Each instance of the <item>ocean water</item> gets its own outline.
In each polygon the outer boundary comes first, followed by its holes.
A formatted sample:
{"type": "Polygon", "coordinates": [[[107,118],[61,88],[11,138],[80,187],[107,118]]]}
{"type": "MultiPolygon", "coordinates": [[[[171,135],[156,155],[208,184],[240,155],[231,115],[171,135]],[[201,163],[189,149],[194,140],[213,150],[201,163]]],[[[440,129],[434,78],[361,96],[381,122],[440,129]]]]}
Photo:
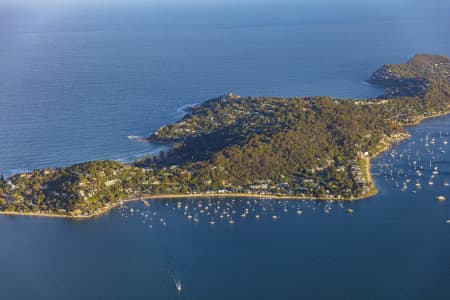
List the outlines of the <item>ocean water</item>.
{"type": "MultiPolygon", "coordinates": [[[[245,95],[295,96],[300,95],[329,95],[337,97],[373,97],[381,93],[380,89],[364,82],[383,63],[400,63],[421,52],[450,55],[450,27],[447,1],[386,3],[379,1],[368,5],[253,6],[123,7],[24,7],[0,4],[0,173],[11,174],[30,169],[65,165],[93,159],[131,160],[143,154],[159,151],[158,146],[127,139],[132,135],[144,136],[161,126],[179,119],[183,114],[180,108],[229,92],[245,95]]],[[[136,202],[89,221],[0,216],[0,285],[4,299],[285,299],[302,297],[310,299],[443,299],[449,294],[450,266],[450,214],[448,201],[438,202],[435,196],[444,195],[450,200],[449,190],[442,185],[450,178],[450,150],[443,142],[450,130],[450,117],[426,121],[412,130],[413,138],[400,144],[374,161],[373,174],[381,193],[370,199],[341,205],[337,203],[243,199],[202,199],[202,208],[192,199],[150,201],[150,208],[136,202]],[[434,166],[440,167],[433,186],[427,184],[434,166]],[[420,179],[411,164],[414,160],[425,168],[420,179]],[[235,223],[219,216],[226,208],[235,223]],[[427,137],[437,140],[432,146],[424,147],[427,137]],[[353,214],[345,213],[346,208],[355,209],[353,214]],[[179,281],[182,287],[179,293],[175,286],[179,281]],[[405,192],[400,190],[409,178],[405,192]],[[186,218],[190,213],[198,222],[186,218]],[[414,187],[418,179],[422,189],[414,187]]]]}

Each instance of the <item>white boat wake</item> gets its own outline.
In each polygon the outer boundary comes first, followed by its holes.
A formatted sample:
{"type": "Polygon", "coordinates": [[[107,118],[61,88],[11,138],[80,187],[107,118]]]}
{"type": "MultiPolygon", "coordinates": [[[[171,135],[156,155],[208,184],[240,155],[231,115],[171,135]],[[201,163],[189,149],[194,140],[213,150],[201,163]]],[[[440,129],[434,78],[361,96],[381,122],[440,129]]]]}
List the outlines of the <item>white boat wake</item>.
{"type": "Polygon", "coordinates": [[[181,281],[175,278],[174,277],[174,282],[177,292],[180,293],[182,289],[182,286],[181,281]]]}
{"type": "Polygon", "coordinates": [[[177,113],[182,113],[184,114],[188,112],[189,110],[199,104],[197,103],[193,103],[191,104],[187,104],[182,106],[176,109],[177,113]]]}
{"type": "Polygon", "coordinates": [[[128,139],[132,140],[141,141],[147,141],[147,139],[146,138],[141,136],[130,135],[129,134],[128,139]]]}
{"type": "Polygon", "coordinates": [[[178,293],[181,293],[182,289],[182,284],[180,280],[169,270],[169,275],[171,276],[174,283],[176,289],[178,293]]]}

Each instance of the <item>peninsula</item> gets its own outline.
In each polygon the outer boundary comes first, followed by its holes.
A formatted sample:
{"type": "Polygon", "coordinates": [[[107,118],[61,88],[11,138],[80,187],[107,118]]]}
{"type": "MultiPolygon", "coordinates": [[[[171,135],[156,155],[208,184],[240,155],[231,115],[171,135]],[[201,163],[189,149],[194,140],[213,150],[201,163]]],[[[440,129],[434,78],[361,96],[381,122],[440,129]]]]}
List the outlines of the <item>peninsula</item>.
{"type": "Polygon", "coordinates": [[[178,122],[162,127],[148,137],[148,141],[171,144],[170,150],[153,157],[144,157],[132,163],[125,164],[115,161],[94,161],[61,168],[38,170],[0,179],[0,213],[46,216],[77,217],[91,217],[103,213],[125,201],[147,198],[175,197],[242,196],[348,200],[365,198],[375,194],[376,189],[371,180],[369,170],[370,159],[387,149],[392,143],[408,137],[405,126],[416,124],[426,118],[450,113],[450,57],[420,54],[403,64],[387,64],[378,69],[368,81],[384,88],[384,93],[376,99],[337,99],[325,96],[284,98],[276,97],[243,97],[231,94],[209,100],[194,107],[178,122]]]}

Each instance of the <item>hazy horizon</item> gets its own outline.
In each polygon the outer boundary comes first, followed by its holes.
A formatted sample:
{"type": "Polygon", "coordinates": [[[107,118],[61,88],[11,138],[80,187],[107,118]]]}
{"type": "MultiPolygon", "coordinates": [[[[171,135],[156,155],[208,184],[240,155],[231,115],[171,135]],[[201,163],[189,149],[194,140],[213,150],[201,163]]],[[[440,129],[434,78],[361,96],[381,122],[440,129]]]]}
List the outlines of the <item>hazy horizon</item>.
{"type": "MultiPolygon", "coordinates": [[[[0,0],[0,32],[39,32],[43,30],[62,31],[135,30],[161,29],[168,30],[175,28],[193,29],[206,27],[213,28],[232,28],[241,27],[298,25],[312,23],[357,22],[364,22],[368,20],[389,21],[396,22],[401,19],[414,19],[431,18],[435,20],[432,30],[445,30],[440,22],[447,20],[450,9],[450,3],[440,0],[435,0],[432,4],[414,0],[400,0],[393,2],[385,0],[371,1],[367,3],[351,0],[331,4],[325,0],[311,1],[313,0],[295,1],[285,0],[280,2],[247,0],[243,1],[220,1],[213,4],[203,0],[161,1],[157,0],[153,1],[134,0],[125,2],[115,0],[111,1],[97,0],[88,1],[84,0],[79,1],[71,0],[62,1],[46,0],[19,1],[0,0]],[[67,27],[59,26],[63,18],[67,27]],[[81,17],[84,22],[77,22],[81,17]]],[[[403,28],[394,28],[398,30],[403,28]]]]}

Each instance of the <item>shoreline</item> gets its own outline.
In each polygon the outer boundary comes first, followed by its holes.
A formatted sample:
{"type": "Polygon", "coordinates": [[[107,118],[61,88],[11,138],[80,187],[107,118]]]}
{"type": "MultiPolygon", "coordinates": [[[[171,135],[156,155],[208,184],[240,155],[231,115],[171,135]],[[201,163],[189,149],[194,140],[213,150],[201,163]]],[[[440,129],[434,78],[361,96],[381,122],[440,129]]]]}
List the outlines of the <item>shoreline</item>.
{"type": "Polygon", "coordinates": [[[0,211],[0,215],[11,216],[39,217],[73,219],[76,220],[81,220],[92,219],[107,213],[113,209],[126,203],[133,202],[156,199],[163,199],[200,198],[229,198],[233,197],[272,200],[296,200],[319,201],[355,201],[366,199],[375,195],[370,193],[366,195],[352,198],[324,197],[308,197],[300,196],[278,195],[239,193],[212,193],[208,194],[175,194],[153,195],[147,194],[137,198],[132,198],[120,200],[112,205],[99,212],[87,216],[81,215],[75,215],[77,216],[52,213],[39,213],[29,212],[25,213],[5,211],[0,211]]]}
{"type": "Polygon", "coordinates": [[[30,212],[24,213],[18,212],[4,211],[0,211],[0,215],[9,216],[15,216],[36,217],[56,218],[73,219],[87,219],[95,217],[94,215],[90,216],[73,216],[60,214],[52,213],[40,213],[30,212]]]}
{"type": "MultiPolygon", "coordinates": [[[[375,154],[361,159],[365,162],[364,176],[370,189],[367,194],[356,197],[349,198],[327,197],[309,197],[301,196],[257,194],[247,193],[236,193],[184,194],[168,194],[158,195],[144,194],[137,198],[122,199],[107,207],[102,208],[102,210],[93,214],[85,216],[83,215],[68,215],[52,213],[39,213],[29,212],[25,213],[5,211],[0,211],[0,215],[11,216],[41,217],[54,218],[59,218],[81,220],[91,219],[105,214],[117,207],[125,203],[139,201],[154,199],[168,199],[191,198],[221,198],[235,197],[260,199],[275,200],[297,200],[320,201],[351,201],[364,200],[373,197],[378,193],[378,189],[374,184],[371,173],[371,161],[383,153],[390,149],[393,144],[409,139],[410,133],[401,133],[398,137],[386,142],[381,141],[379,145],[381,148],[376,150],[375,154]]],[[[407,127],[418,126],[423,120],[442,117],[450,114],[450,110],[445,112],[430,116],[425,116],[419,119],[413,124],[404,125],[403,127],[407,127]]]]}

